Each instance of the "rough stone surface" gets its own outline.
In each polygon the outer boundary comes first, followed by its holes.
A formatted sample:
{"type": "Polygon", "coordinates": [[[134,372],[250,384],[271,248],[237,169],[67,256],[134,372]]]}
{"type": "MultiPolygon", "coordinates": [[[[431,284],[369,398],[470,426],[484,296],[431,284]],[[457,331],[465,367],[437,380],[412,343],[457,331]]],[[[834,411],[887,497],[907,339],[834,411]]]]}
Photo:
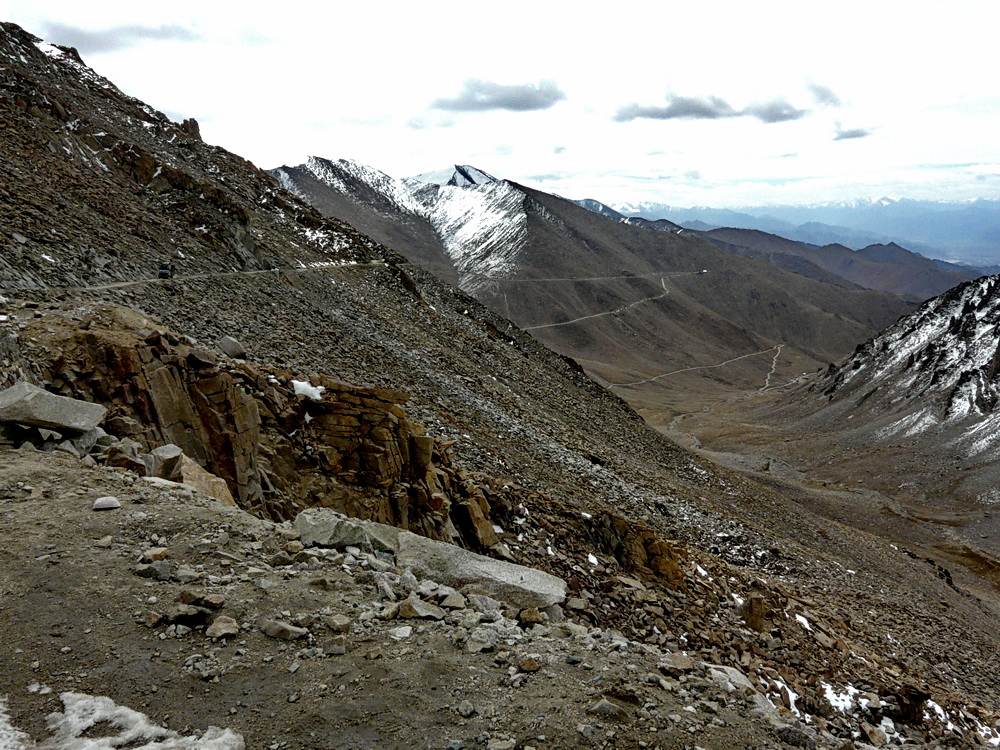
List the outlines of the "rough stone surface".
{"type": "Polygon", "coordinates": [[[219,342],[219,347],[226,355],[235,359],[246,359],[247,355],[247,351],[240,341],[233,337],[229,336],[223,336],[219,342]]]}
{"type": "Polygon", "coordinates": [[[0,421],[15,422],[46,428],[84,433],[95,428],[104,418],[108,410],[100,404],[83,401],[53,394],[27,382],[21,381],[0,392],[0,421]]]}
{"type": "Polygon", "coordinates": [[[146,476],[170,479],[176,472],[184,451],[178,446],[169,444],[162,446],[158,446],[143,457],[146,468],[146,476]]]}
{"type": "Polygon", "coordinates": [[[111,510],[122,508],[121,503],[117,497],[111,496],[105,496],[95,500],[93,504],[92,509],[96,511],[111,510]]]}
{"type": "Polygon", "coordinates": [[[309,632],[307,628],[298,627],[284,621],[267,619],[262,621],[259,626],[262,633],[269,637],[288,640],[295,640],[306,636],[309,632]]]}
{"type": "Polygon", "coordinates": [[[300,541],[305,545],[314,545],[343,549],[349,546],[355,546],[366,550],[395,551],[397,540],[401,530],[395,527],[364,520],[349,518],[329,509],[313,508],[300,512],[294,522],[294,526],[301,534],[300,541]]]}
{"type": "Polygon", "coordinates": [[[226,505],[235,506],[236,503],[226,483],[223,479],[208,472],[194,461],[185,455],[180,455],[173,477],[182,483],[191,487],[197,491],[226,505]]]}
{"type": "Polygon", "coordinates": [[[444,610],[437,606],[421,600],[414,594],[411,595],[399,603],[398,617],[406,619],[423,619],[440,620],[444,618],[445,614],[444,610]]]}
{"type": "Polygon", "coordinates": [[[605,698],[601,698],[587,708],[587,713],[590,714],[610,719],[620,720],[628,717],[628,712],[622,707],[605,698]]]}
{"type": "Polygon", "coordinates": [[[240,634],[240,628],[238,622],[234,619],[225,615],[218,615],[206,629],[205,633],[207,637],[215,638],[234,637],[240,634]]]}
{"type": "Polygon", "coordinates": [[[397,563],[400,567],[409,567],[422,576],[450,586],[458,587],[473,583],[481,586],[492,595],[519,608],[544,607],[564,601],[566,593],[566,583],[554,576],[531,568],[486,557],[460,548],[404,532],[398,536],[397,563]]]}

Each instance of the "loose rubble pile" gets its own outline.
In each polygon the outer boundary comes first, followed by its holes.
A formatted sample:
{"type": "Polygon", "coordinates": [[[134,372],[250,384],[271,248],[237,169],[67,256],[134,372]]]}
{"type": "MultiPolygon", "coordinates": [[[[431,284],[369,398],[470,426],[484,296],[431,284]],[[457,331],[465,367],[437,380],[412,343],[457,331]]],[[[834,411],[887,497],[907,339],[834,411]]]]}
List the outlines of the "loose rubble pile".
{"type": "MultiPolygon", "coordinates": [[[[580,665],[579,648],[623,661],[632,688],[598,694],[586,714],[616,723],[630,719],[639,704],[645,731],[724,729],[729,711],[765,723],[782,742],[801,747],[838,747],[843,738],[861,735],[876,747],[895,739],[926,742],[929,734],[964,727],[991,738],[993,730],[975,713],[956,715],[937,708],[924,684],[911,682],[860,643],[848,642],[845,623],[831,622],[786,590],[691,548],[662,540],[649,529],[610,512],[584,513],[509,485],[503,489],[524,502],[496,504],[509,510],[485,519],[518,528],[515,539],[497,525],[495,551],[531,564],[534,568],[488,557],[393,526],[351,518],[326,507],[300,511],[292,523],[252,522],[271,543],[254,542],[237,557],[226,551],[227,534],[200,542],[219,557],[216,565],[186,563],[166,535],[153,534],[140,546],[131,571],[137,578],[168,585],[170,596],[145,596],[147,607],[134,615],[135,624],[152,630],[157,641],[202,637],[223,645],[256,632],[267,638],[304,644],[297,659],[328,659],[376,642],[365,658],[377,660],[387,647],[428,636],[466,655],[496,654],[509,688],[519,688],[547,665],[580,665]],[[268,593],[306,591],[315,607],[248,613],[249,599],[234,609],[231,591],[248,586],[268,593]],[[687,719],[653,709],[666,699],[693,700],[687,719]],[[350,604],[348,612],[317,604],[331,594],[350,604]],[[938,709],[945,720],[935,728],[922,726],[938,709]]],[[[207,497],[218,508],[238,503],[179,471],[185,461],[198,466],[174,444],[140,454],[138,442],[111,437],[92,423],[106,415],[103,407],[58,396],[22,382],[0,393],[0,422],[7,437],[36,435],[41,444],[8,438],[9,449],[79,458],[81,469],[112,471],[161,503],[185,505],[207,497]],[[72,432],[81,433],[67,440],[52,428],[72,432]]],[[[232,666],[197,653],[185,659],[183,669],[203,680],[219,680],[232,666]]],[[[121,512],[120,497],[108,495],[94,499],[92,511],[121,512]]],[[[589,742],[604,736],[602,724],[581,722],[574,730],[589,742]]],[[[116,549],[121,544],[110,534],[95,541],[97,548],[116,549]]],[[[133,529],[148,523],[144,513],[132,520],[133,529]]]]}
{"type": "MultiPolygon", "coordinates": [[[[12,674],[25,675],[25,690],[9,696],[15,717],[40,700],[58,715],[57,693],[68,715],[74,705],[111,687],[119,703],[148,712],[147,741],[171,732],[191,738],[191,716],[219,727],[176,747],[215,748],[219,737],[241,735],[248,747],[300,747],[309,742],[283,740],[277,726],[297,724],[299,716],[330,716],[314,726],[316,747],[419,745],[458,748],[740,746],[844,747],[842,730],[858,732],[875,747],[914,731],[900,719],[901,697],[825,685],[842,709],[827,702],[828,723],[808,713],[801,698],[776,671],[765,681],[752,672],[699,657],[693,649],[660,647],[590,623],[562,580],[379,524],[350,519],[327,509],[305,510],[293,523],[264,521],[213,501],[190,488],[103,468],[81,468],[66,454],[8,450],[2,481],[18,476],[59,481],[62,491],[22,486],[25,497],[13,501],[8,489],[0,519],[5,526],[37,512],[37,503],[54,503],[73,525],[60,533],[30,532],[29,545],[53,538],[52,550],[16,561],[12,577],[0,579],[12,594],[4,610],[16,615],[29,606],[44,620],[47,645],[39,650],[36,635],[11,623],[12,674]],[[60,571],[87,582],[88,600],[72,615],[30,601],[30,571],[61,588],[60,571]],[[114,489],[122,507],[102,514],[90,510],[87,494],[114,489]],[[123,592],[140,606],[129,608],[133,634],[108,621],[123,592]],[[115,686],[103,682],[109,664],[146,664],[139,671],[114,667],[115,686]],[[197,707],[189,697],[199,694],[211,703],[197,707]],[[158,705],[172,706],[166,719],[158,705]]],[[[37,722],[20,720],[13,725],[41,737],[37,722]]]]}

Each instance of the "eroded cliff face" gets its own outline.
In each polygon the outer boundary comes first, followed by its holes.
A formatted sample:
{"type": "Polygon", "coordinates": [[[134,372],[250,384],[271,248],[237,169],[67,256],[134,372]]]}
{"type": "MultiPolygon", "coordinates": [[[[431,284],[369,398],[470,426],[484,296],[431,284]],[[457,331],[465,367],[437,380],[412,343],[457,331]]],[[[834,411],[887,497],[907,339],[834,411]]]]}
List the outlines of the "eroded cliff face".
{"type": "Polygon", "coordinates": [[[427,536],[482,550],[499,543],[490,518],[491,507],[511,486],[485,475],[467,472],[453,464],[448,443],[427,434],[422,425],[408,419],[403,406],[409,395],[400,391],[351,385],[320,373],[304,376],[242,360],[233,360],[124,307],[99,306],[35,319],[22,339],[22,346],[51,387],[68,396],[105,404],[110,411],[104,426],[113,434],[134,439],[148,449],[171,442],[208,470],[224,479],[241,508],[275,519],[289,519],[305,507],[329,507],[351,515],[397,525],[427,536]]]}

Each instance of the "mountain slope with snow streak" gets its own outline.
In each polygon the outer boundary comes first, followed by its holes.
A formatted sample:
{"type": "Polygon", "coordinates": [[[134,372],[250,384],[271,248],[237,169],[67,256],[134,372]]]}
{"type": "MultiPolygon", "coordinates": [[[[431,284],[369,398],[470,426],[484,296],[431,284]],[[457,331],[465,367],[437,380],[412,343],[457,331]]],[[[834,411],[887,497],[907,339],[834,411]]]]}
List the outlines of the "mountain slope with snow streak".
{"type": "Polygon", "coordinates": [[[516,260],[525,243],[527,228],[524,193],[511,183],[502,181],[464,187],[448,185],[438,186],[427,184],[419,186],[411,181],[405,181],[407,185],[414,187],[414,194],[422,203],[425,215],[437,232],[447,253],[458,271],[461,287],[473,294],[492,280],[507,275],[516,268],[516,260]]]}
{"type": "Polygon", "coordinates": [[[882,442],[922,436],[935,441],[944,436],[956,449],[973,457],[987,453],[992,457],[1000,456],[1000,333],[1000,275],[967,282],[925,303],[918,311],[906,317],[863,346],[838,367],[832,368],[816,386],[835,404],[855,404],[853,421],[863,420],[871,426],[873,438],[882,442]]]}
{"type": "Polygon", "coordinates": [[[406,247],[419,246],[415,260],[474,294],[495,278],[510,274],[524,245],[527,219],[524,193],[512,183],[494,178],[474,167],[460,166],[399,180],[352,160],[311,157],[300,167],[282,167],[272,172],[287,189],[310,198],[317,207],[329,214],[338,215],[388,245],[406,247]],[[378,218],[363,215],[374,211],[378,218]],[[404,236],[400,232],[400,226],[407,230],[404,236]]]}

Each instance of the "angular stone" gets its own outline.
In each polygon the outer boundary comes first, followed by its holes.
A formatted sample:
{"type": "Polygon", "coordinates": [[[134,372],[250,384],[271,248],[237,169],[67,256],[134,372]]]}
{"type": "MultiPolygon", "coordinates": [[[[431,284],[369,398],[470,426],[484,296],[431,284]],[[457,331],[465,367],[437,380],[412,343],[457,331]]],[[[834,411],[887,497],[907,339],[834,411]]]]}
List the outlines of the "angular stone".
{"type": "Polygon", "coordinates": [[[167,444],[154,449],[147,455],[143,457],[146,469],[146,476],[167,479],[174,475],[183,452],[181,448],[173,444],[167,444]]]}
{"type": "Polygon", "coordinates": [[[389,637],[396,641],[408,639],[412,635],[413,629],[411,626],[402,626],[389,630],[388,633],[389,637]]]}
{"type": "Polygon", "coordinates": [[[340,633],[346,633],[350,631],[353,621],[347,616],[339,614],[329,617],[326,621],[328,627],[335,632],[340,633]]]}
{"type": "Polygon", "coordinates": [[[174,570],[174,566],[165,560],[161,560],[148,565],[144,564],[138,565],[135,569],[135,573],[141,577],[162,581],[168,581],[172,579],[174,570]]]}
{"type": "Polygon", "coordinates": [[[225,615],[218,615],[205,631],[206,636],[213,638],[234,637],[238,635],[240,631],[239,625],[235,619],[225,615]]]}
{"type": "Polygon", "coordinates": [[[620,720],[628,717],[628,712],[622,707],[610,701],[605,698],[601,698],[587,708],[587,713],[590,714],[610,719],[615,719],[620,720]]]}
{"type": "Polygon", "coordinates": [[[347,646],[347,640],[345,635],[338,635],[333,638],[329,651],[334,655],[342,655],[346,654],[347,646]]]}
{"type": "Polygon", "coordinates": [[[177,601],[211,610],[216,610],[220,609],[225,605],[226,601],[225,597],[221,594],[213,593],[201,593],[187,589],[180,591],[177,597],[177,601]]]}
{"type": "Polygon", "coordinates": [[[110,447],[106,461],[107,466],[123,468],[136,473],[141,476],[145,474],[146,466],[144,461],[140,454],[141,444],[129,438],[125,438],[110,447]]]}
{"type": "Polygon", "coordinates": [[[66,430],[83,433],[95,428],[106,417],[107,409],[99,404],[87,402],[52,394],[23,380],[14,385],[0,392],[0,421],[13,422],[58,430],[66,430]]]}
{"type": "Polygon", "coordinates": [[[189,457],[182,454],[177,464],[177,468],[173,478],[203,494],[216,500],[224,505],[235,506],[237,505],[225,480],[207,471],[189,457]]]}
{"type": "Polygon", "coordinates": [[[444,610],[432,604],[425,602],[418,598],[415,594],[411,594],[410,596],[399,603],[398,617],[405,619],[427,619],[440,620],[444,618],[445,614],[444,610]]]}
{"type": "Polygon", "coordinates": [[[434,541],[408,532],[402,532],[398,534],[396,557],[398,567],[411,568],[422,577],[430,578],[441,584],[457,587],[472,583],[478,584],[492,595],[521,609],[531,607],[544,607],[565,601],[566,583],[562,579],[531,568],[482,556],[447,543],[434,541]]]}
{"type": "Polygon", "coordinates": [[[736,669],[731,667],[716,665],[709,665],[709,677],[727,692],[739,691],[748,694],[756,691],[755,687],[743,673],[736,669]]]}
{"type": "Polygon", "coordinates": [[[99,439],[108,435],[101,427],[96,427],[82,434],[73,440],[73,443],[81,455],[87,455],[97,444],[99,439]]]}
{"type": "Polygon", "coordinates": [[[349,546],[355,546],[364,550],[394,552],[398,536],[403,532],[399,528],[373,522],[350,518],[327,508],[311,508],[301,512],[294,521],[295,528],[301,532],[301,540],[304,545],[313,545],[331,547],[342,549],[349,546]]]}
{"type": "Polygon", "coordinates": [[[441,607],[446,609],[459,610],[467,608],[467,601],[464,596],[456,592],[448,595],[440,603],[441,607]]]}
{"type": "Polygon", "coordinates": [[[535,624],[543,624],[548,621],[548,617],[544,615],[536,608],[526,608],[520,612],[518,618],[521,623],[526,625],[535,624]]]}
{"type": "Polygon", "coordinates": [[[169,555],[169,550],[165,547],[152,547],[145,551],[141,557],[140,562],[147,564],[166,559],[169,555]]]}
{"type": "Polygon", "coordinates": [[[95,500],[91,509],[95,511],[119,509],[122,507],[120,502],[117,497],[111,496],[105,496],[95,500]]]}
{"type": "Polygon", "coordinates": [[[517,668],[522,672],[529,673],[533,673],[538,671],[542,668],[540,664],[534,657],[527,657],[520,661],[517,668]]]}
{"type": "Polygon", "coordinates": [[[234,359],[247,359],[247,353],[245,347],[236,339],[228,335],[221,338],[219,344],[219,348],[228,356],[234,359]]]}
{"type": "Polygon", "coordinates": [[[491,651],[499,642],[500,638],[498,632],[494,630],[480,627],[473,630],[466,642],[465,647],[465,651],[469,653],[477,653],[485,651],[491,651]]]}
{"type": "Polygon", "coordinates": [[[269,637],[290,640],[294,640],[305,636],[309,633],[308,629],[295,626],[283,621],[267,619],[260,622],[260,631],[269,637]]]}
{"type": "Polygon", "coordinates": [[[658,666],[661,672],[668,676],[678,676],[694,670],[696,666],[695,660],[685,655],[677,653],[671,653],[665,655],[658,666]]]}
{"type": "Polygon", "coordinates": [[[187,604],[178,603],[170,606],[167,610],[164,616],[167,621],[173,623],[179,623],[190,627],[194,627],[203,624],[207,619],[209,614],[208,610],[187,604]]]}

